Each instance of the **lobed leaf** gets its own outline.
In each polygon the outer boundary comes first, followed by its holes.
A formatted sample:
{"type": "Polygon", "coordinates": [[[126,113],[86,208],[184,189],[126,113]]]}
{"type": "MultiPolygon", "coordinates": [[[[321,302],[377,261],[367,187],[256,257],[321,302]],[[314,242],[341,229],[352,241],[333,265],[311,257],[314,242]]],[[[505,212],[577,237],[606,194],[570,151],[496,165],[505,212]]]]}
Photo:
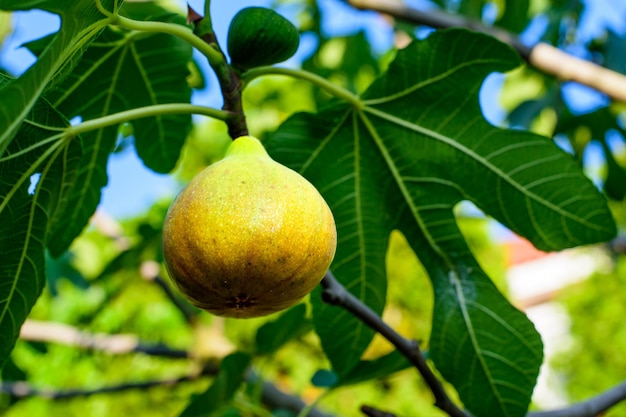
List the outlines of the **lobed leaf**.
{"type": "MultiPolygon", "coordinates": [[[[457,225],[452,211],[457,203],[467,199],[542,250],[554,250],[607,240],[615,234],[615,226],[604,199],[571,158],[548,139],[526,132],[499,129],[484,121],[477,97],[483,80],[490,72],[511,70],[520,60],[512,49],[487,36],[458,29],[438,32],[401,50],[387,72],[367,90],[359,104],[352,107],[340,104],[316,114],[295,114],[268,141],[268,150],[278,160],[299,171],[316,185],[335,214],[338,232],[338,251],[331,269],[347,289],[377,312],[382,313],[385,297],[385,254],[389,233],[396,228],[403,233],[429,273],[436,296],[430,348],[433,361],[443,376],[455,385],[464,404],[475,415],[523,416],[526,412],[542,359],[542,343],[531,322],[502,296],[476,262],[457,225]]],[[[322,303],[318,294],[313,297],[314,324],[335,371],[342,377],[354,369],[373,334],[349,314],[322,303]]]]}
{"type": "MultiPolygon", "coordinates": [[[[331,267],[334,274],[346,288],[380,314],[384,306],[386,289],[385,272],[385,256],[388,239],[392,228],[384,197],[389,189],[389,178],[380,174],[385,171],[384,160],[371,148],[361,146],[362,136],[353,113],[342,106],[317,115],[301,114],[288,120],[271,139],[267,145],[268,149],[276,159],[286,163],[312,181],[327,201],[334,215],[338,234],[338,241],[335,259],[331,267]]],[[[359,363],[361,355],[372,339],[374,332],[361,321],[344,311],[322,302],[319,287],[314,290],[311,299],[314,309],[313,321],[316,331],[320,336],[323,347],[336,372],[340,376],[347,374],[359,363]]]]}
{"type": "MultiPolygon", "coordinates": [[[[19,333],[19,329],[41,292],[44,284],[45,246],[56,256],[61,255],[85,225],[99,202],[101,188],[107,183],[106,162],[116,143],[117,127],[110,127],[90,132],[81,138],[68,138],[65,129],[69,124],[66,117],[80,116],[85,120],[144,105],[189,100],[189,90],[185,80],[191,48],[170,36],[123,33],[104,28],[109,20],[93,0],[28,1],[18,4],[0,0],[0,9],[20,9],[41,8],[61,15],[62,25],[57,33],[29,45],[37,54],[38,61],[18,79],[0,76],[3,100],[0,104],[0,203],[0,366],[7,358],[19,333]],[[40,174],[37,185],[30,185],[34,174],[40,174]],[[52,103],[40,98],[45,89],[52,103]],[[102,32],[97,42],[91,41],[102,32]]],[[[160,171],[170,170],[178,157],[191,118],[187,116],[173,116],[140,121],[135,124],[136,143],[139,154],[153,163],[153,168],[160,171]]],[[[128,6],[128,13],[155,12],[154,6],[128,6]]],[[[118,2],[107,0],[99,3],[103,10],[112,11],[118,2]]]]}
{"type": "MultiPolygon", "coordinates": [[[[168,34],[124,31],[108,27],[90,46],[71,75],[48,96],[51,102],[71,118],[79,115],[84,120],[100,117],[130,109],[159,104],[174,103],[190,103],[191,90],[187,83],[192,50],[191,46],[182,40],[168,34]]],[[[157,172],[166,173],[173,169],[178,159],[182,145],[191,126],[191,115],[164,115],[133,120],[136,151],[147,166],[157,172]]],[[[129,14],[138,19],[144,19],[156,12],[153,3],[142,4],[130,3],[122,8],[121,14],[129,14]]],[[[167,14],[162,18],[179,24],[185,24],[182,16],[167,14]]],[[[116,133],[109,134],[116,137],[116,133]]]]}
{"type": "MultiPolygon", "coordinates": [[[[90,46],[73,72],[48,95],[52,103],[71,119],[79,115],[84,121],[130,109],[157,104],[190,101],[190,89],[185,81],[188,74],[187,65],[191,59],[191,47],[183,41],[165,34],[127,32],[107,28],[90,46]]],[[[117,127],[108,127],[83,134],[85,150],[80,164],[81,170],[70,194],[71,204],[66,205],[66,210],[55,224],[52,232],[55,236],[49,249],[54,256],[59,256],[82,230],[100,202],[100,191],[108,182],[106,168],[109,154],[115,149],[118,132],[117,127]]],[[[147,166],[158,172],[168,172],[174,167],[191,124],[191,115],[165,115],[139,119],[132,122],[136,149],[138,154],[147,166]]],[[[121,11],[139,18],[164,10],[149,3],[126,5],[121,11]]]]}

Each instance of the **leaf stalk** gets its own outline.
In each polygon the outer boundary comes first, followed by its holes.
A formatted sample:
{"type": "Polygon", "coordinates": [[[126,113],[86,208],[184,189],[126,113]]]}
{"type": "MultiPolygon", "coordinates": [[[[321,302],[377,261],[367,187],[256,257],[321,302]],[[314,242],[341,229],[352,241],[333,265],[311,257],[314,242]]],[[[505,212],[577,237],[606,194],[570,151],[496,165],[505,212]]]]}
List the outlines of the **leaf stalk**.
{"type": "Polygon", "coordinates": [[[209,44],[206,43],[193,32],[190,28],[177,24],[164,22],[150,21],[140,21],[131,19],[118,15],[114,15],[110,17],[110,24],[118,26],[126,29],[139,31],[165,33],[178,37],[188,43],[195,48],[206,57],[212,67],[216,66],[220,66],[225,63],[225,59],[222,53],[209,44]]]}
{"type": "Polygon", "coordinates": [[[137,108],[86,121],[75,126],[71,126],[66,129],[67,136],[75,136],[90,131],[114,125],[141,118],[171,114],[199,114],[225,121],[229,120],[232,116],[230,113],[212,108],[208,107],[183,103],[176,103],[172,104],[161,104],[137,108]]]}
{"type": "Polygon", "coordinates": [[[242,76],[242,80],[244,84],[244,88],[253,80],[259,77],[269,75],[279,75],[288,76],[307,81],[317,86],[332,95],[347,102],[356,109],[363,108],[363,103],[359,96],[346,89],[335,84],[316,74],[300,69],[292,69],[280,67],[266,66],[262,66],[246,71],[242,76]]]}

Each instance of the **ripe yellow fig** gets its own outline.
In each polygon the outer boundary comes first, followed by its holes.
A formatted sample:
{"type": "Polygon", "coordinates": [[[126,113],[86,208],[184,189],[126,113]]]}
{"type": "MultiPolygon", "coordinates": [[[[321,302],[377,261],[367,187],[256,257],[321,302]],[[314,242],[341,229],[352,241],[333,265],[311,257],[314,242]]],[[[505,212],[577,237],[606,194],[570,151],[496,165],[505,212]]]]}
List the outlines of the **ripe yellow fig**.
{"type": "Polygon", "coordinates": [[[272,160],[256,137],[243,136],[233,141],[224,159],[208,167],[197,175],[173,202],[166,216],[163,231],[163,250],[166,267],[172,279],[193,304],[216,315],[242,318],[262,316],[290,307],[304,297],[320,282],[334,257],[336,246],[336,229],[331,210],[314,186],[296,172],[272,160]]]}

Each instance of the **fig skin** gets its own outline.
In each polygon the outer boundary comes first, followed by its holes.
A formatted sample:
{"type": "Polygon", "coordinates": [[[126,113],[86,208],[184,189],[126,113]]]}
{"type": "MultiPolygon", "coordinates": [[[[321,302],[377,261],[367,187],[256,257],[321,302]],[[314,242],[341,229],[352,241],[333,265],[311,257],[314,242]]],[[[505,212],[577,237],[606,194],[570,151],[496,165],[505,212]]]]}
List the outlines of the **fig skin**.
{"type": "Polygon", "coordinates": [[[163,231],[163,255],[168,273],[180,290],[194,305],[215,315],[242,318],[264,316],[287,308],[298,302],[318,285],[330,265],[336,250],[336,227],[330,209],[315,187],[299,174],[271,159],[260,142],[255,137],[243,136],[233,141],[224,159],[206,168],[195,177],[173,202],[166,216],[163,231]]]}

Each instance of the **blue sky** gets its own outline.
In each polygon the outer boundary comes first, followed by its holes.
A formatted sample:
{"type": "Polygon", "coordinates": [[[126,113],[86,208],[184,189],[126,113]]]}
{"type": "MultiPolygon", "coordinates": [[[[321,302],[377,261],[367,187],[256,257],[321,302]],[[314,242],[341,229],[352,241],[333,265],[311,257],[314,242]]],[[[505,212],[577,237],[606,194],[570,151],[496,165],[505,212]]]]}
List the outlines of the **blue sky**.
{"type": "MultiPolygon", "coordinates": [[[[101,206],[105,211],[117,218],[125,217],[140,213],[159,197],[174,195],[181,187],[170,176],[156,174],[146,169],[136,156],[132,147],[111,157],[108,168],[109,184],[103,191],[101,206]]],[[[21,47],[23,43],[44,36],[57,30],[61,21],[56,16],[36,10],[27,12],[16,12],[13,16],[14,32],[5,42],[0,53],[0,64],[14,74],[19,75],[34,63],[35,59],[26,49],[21,47]]],[[[347,35],[364,28],[375,50],[382,52],[391,46],[391,33],[377,14],[369,12],[357,12],[337,0],[321,0],[320,4],[326,12],[324,26],[330,35],[347,35]]],[[[582,18],[580,38],[584,41],[600,34],[607,27],[619,33],[625,30],[626,2],[619,0],[588,0],[586,11],[582,18]]],[[[270,0],[241,0],[234,2],[223,0],[213,0],[213,14],[220,17],[214,20],[214,28],[220,41],[225,44],[228,23],[239,9],[253,5],[261,6],[270,4],[270,0]]],[[[481,94],[486,118],[496,125],[502,121],[504,114],[497,104],[497,95],[503,76],[495,74],[486,81],[481,94]]],[[[570,97],[575,111],[582,112],[606,103],[606,99],[595,92],[574,84],[566,86],[566,94],[570,97]]],[[[208,89],[194,94],[194,103],[218,107],[222,104],[217,89],[208,89]]],[[[296,56],[284,65],[294,66],[311,52],[314,46],[309,39],[304,38],[296,56]]],[[[524,35],[523,40],[534,43],[543,29],[540,18],[524,35]]],[[[209,77],[208,85],[216,85],[203,57],[197,57],[209,77]]],[[[281,11],[290,19],[297,10],[293,6],[286,5],[281,11]]],[[[190,0],[189,4],[199,12],[203,10],[203,0],[190,0]]],[[[423,6],[429,2],[422,0],[412,0],[411,4],[423,6]]],[[[577,54],[583,49],[570,51],[577,54]]],[[[180,6],[184,7],[186,3],[179,1],[180,6]]]]}

